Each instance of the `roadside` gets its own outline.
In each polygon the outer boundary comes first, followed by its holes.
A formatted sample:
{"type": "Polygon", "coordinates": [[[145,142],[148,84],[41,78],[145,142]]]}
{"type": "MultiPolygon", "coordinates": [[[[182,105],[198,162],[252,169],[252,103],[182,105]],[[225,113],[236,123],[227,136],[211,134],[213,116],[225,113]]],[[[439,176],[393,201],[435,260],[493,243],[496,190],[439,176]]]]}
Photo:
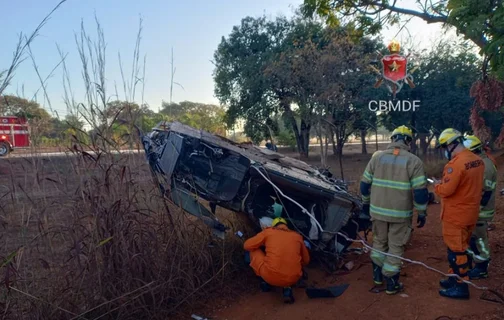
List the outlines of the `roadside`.
{"type": "MultiPolygon", "coordinates": [[[[281,300],[281,291],[261,293],[257,282],[250,269],[243,277],[245,281],[241,290],[235,291],[234,298],[221,300],[214,296],[209,303],[204,315],[216,320],[255,319],[276,320],[303,319],[403,319],[434,320],[444,316],[448,319],[504,319],[504,309],[501,304],[480,300],[481,291],[471,287],[471,301],[457,301],[440,297],[438,293],[439,287],[438,283],[442,276],[417,265],[405,264],[401,274],[405,289],[401,295],[388,296],[384,293],[375,294],[368,291],[372,288],[371,261],[368,254],[350,254],[344,259],[354,263],[355,267],[347,274],[333,275],[326,273],[315,265],[310,265],[308,285],[320,287],[342,284],[349,284],[348,288],[342,296],[335,298],[310,300],[302,289],[295,289],[296,304],[292,305],[284,305],[281,300]]],[[[440,204],[429,205],[427,223],[424,228],[415,230],[404,257],[425,263],[441,271],[447,271],[446,250],[442,240],[439,216],[440,204]]],[[[498,213],[494,222],[497,229],[490,232],[490,240],[493,258],[490,270],[490,279],[477,281],[478,285],[487,286],[502,293],[504,281],[504,220],[498,213]]],[[[345,172],[357,177],[366,161],[349,161],[352,157],[345,162],[345,172]]],[[[504,211],[504,200],[497,194],[496,212],[504,211]]],[[[499,170],[498,191],[504,180],[504,168],[500,166],[499,170]]]]}

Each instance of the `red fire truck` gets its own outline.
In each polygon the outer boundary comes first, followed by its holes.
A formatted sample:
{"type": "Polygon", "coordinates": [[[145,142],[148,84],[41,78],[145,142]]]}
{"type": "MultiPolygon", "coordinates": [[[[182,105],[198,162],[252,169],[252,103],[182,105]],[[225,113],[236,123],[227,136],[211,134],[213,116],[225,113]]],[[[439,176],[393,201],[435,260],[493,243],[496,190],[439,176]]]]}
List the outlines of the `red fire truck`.
{"type": "Polygon", "coordinates": [[[0,157],[7,155],[15,149],[22,148],[28,148],[30,144],[29,126],[26,119],[20,117],[12,116],[0,116],[0,157]]]}

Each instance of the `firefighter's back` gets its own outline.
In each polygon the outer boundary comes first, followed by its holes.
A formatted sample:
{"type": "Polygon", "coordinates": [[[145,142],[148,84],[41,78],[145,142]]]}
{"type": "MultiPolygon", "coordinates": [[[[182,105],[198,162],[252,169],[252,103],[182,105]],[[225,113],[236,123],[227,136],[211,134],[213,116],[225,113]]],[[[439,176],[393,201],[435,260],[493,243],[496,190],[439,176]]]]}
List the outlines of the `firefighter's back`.
{"type": "Polygon", "coordinates": [[[475,225],[478,218],[483,186],[483,180],[485,168],[483,160],[478,156],[468,150],[463,150],[459,155],[449,162],[442,182],[447,183],[451,178],[451,170],[458,170],[461,172],[457,187],[453,193],[449,196],[444,198],[442,213],[443,220],[447,221],[460,226],[466,226],[475,225]]]}
{"type": "Polygon", "coordinates": [[[374,170],[371,188],[370,211],[371,215],[374,219],[391,222],[401,222],[412,217],[413,211],[413,194],[412,190],[415,186],[420,185],[425,182],[425,176],[423,173],[423,163],[418,157],[408,151],[403,147],[399,147],[392,144],[389,148],[372,158],[374,170]]]}

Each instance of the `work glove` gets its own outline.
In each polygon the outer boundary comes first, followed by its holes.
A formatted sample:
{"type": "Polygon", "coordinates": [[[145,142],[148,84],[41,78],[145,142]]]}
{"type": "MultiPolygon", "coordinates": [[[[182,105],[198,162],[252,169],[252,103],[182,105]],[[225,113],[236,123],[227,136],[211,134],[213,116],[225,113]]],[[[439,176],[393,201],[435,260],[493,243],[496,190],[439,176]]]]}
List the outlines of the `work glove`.
{"type": "Polygon", "coordinates": [[[311,245],[309,241],[305,240],[304,239],[304,243],[307,249],[310,250],[311,250],[311,245]]]}
{"type": "Polygon", "coordinates": [[[359,215],[358,220],[359,227],[359,231],[365,231],[369,229],[371,225],[370,209],[370,205],[368,204],[363,204],[362,210],[359,215]]]}
{"type": "Polygon", "coordinates": [[[368,204],[363,204],[362,210],[361,213],[362,214],[369,217],[370,215],[370,205],[368,204]]]}
{"type": "Polygon", "coordinates": [[[417,228],[421,228],[425,225],[427,216],[426,212],[419,212],[418,215],[417,220],[417,224],[418,222],[417,228]]]}

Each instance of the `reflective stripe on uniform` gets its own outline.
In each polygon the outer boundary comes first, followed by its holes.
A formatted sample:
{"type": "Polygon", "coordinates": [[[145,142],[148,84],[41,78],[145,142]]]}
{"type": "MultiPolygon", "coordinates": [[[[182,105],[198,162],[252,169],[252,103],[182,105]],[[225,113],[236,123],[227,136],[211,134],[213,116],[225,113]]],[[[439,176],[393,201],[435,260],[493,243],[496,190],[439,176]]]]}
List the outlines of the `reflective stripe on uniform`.
{"type": "Polygon", "coordinates": [[[492,189],[492,190],[495,189],[496,185],[496,182],[493,182],[490,180],[485,179],[485,186],[492,189]]]}
{"type": "Polygon", "coordinates": [[[386,256],[378,251],[372,250],[370,255],[371,259],[375,261],[376,262],[381,262],[376,264],[381,265],[382,265],[384,260],[386,256]]]}
{"type": "Polygon", "coordinates": [[[427,204],[424,204],[422,205],[415,202],[414,201],[414,205],[415,209],[421,211],[425,211],[427,208],[427,204]]]}
{"type": "Polygon", "coordinates": [[[374,178],[373,182],[373,186],[374,186],[397,189],[402,190],[410,190],[412,185],[408,182],[401,182],[389,180],[381,179],[374,178]]]}
{"type": "Polygon", "coordinates": [[[489,249],[486,245],[484,239],[480,238],[476,240],[478,241],[477,242],[478,248],[481,252],[479,253],[484,257],[489,257],[490,254],[489,249]]]}
{"type": "Polygon", "coordinates": [[[370,205],[370,212],[380,215],[381,215],[398,218],[408,218],[412,216],[412,211],[410,210],[399,210],[383,208],[372,205],[370,205]]]}
{"type": "Polygon", "coordinates": [[[382,270],[386,271],[387,272],[396,273],[400,271],[399,267],[395,266],[392,265],[385,262],[383,265],[382,270]]]}
{"type": "Polygon", "coordinates": [[[373,182],[373,177],[369,172],[368,173],[366,169],[363,174],[363,177],[369,181],[369,182],[373,182]]]}
{"type": "Polygon", "coordinates": [[[363,202],[365,203],[369,203],[370,201],[370,196],[366,196],[362,195],[361,197],[363,202]]]}
{"type": "Polygon", "coordinates": [[[488,261],[490,258],[490,254],[488,250],[484,245],[484,242],[480,242],[479,244],[478,242],[478,250],[479,250],[483,251],[480,254],[480,255],[475,254],[475,252],[469,248],[466,251],[466,253],[472,257],[476,262],[481,262],[488,261]]]}
{"type": "Polygon", "coordinates": [[[424,176],[419,176],[411,180],[411,187],[415,188],[416,187],[420,186],[426,182],[426,177],[424,176]]]}
{"type": "Polygon", "coordinates": [[[484,218],[488,218],[493,217],[495,210],[486,210],[484,211],[480,211],[479,216],[479,217],[484,218]]]}

